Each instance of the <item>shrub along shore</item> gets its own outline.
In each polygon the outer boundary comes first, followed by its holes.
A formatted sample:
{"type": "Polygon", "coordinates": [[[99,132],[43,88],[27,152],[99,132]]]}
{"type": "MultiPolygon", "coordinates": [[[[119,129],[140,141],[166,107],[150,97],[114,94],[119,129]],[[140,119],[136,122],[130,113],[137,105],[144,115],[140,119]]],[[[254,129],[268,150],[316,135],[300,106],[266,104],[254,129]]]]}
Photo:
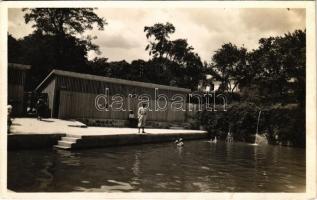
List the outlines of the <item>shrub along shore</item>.
{"type": "Polygon", "coordinates": [[[257,122],[260,109],[261,111],[261,115],[259,121],[259,134],[263,135],[264,134],[268,140],[269,144],[288,145],[298,147],[305,147],[305,136],[306,132],[305,127],[305,107],[302,107],[297,104],[287,104],[285,105],[279,104],[268,106],[264,106],[260,107],[250,102],[245,102],[241,103],[237,103],[231,104],[226,112],[213,112],[203,111],[197,114],[196,119],[200,121],[200,125],[204,127],[212,137],[216,136],[221,139],[225,139],[229,131],[232,133],[235,141],[254,142],[257,128],[257,122]]]}

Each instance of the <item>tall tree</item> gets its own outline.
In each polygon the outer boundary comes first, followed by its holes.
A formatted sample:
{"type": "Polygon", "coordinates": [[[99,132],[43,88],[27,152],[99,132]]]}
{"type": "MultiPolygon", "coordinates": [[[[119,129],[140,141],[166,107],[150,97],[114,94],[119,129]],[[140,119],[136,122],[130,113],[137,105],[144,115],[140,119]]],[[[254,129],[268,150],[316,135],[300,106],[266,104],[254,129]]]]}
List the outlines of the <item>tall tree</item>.
{"type": "Polygon", "coordinates": [[[67,41],[72,40],[77,44],[81,45],[85,45],[87,50],[93,50],[98,52],[98,46],[93,44],[92,41],[95,37],[88,36],[84,37],[82,35],[85,31],[93,29],[95,23],[99,30],[103,30],[105,25],[107,24],[106,20],[100,17],[94,13],[94,9],[90,8],[36,8],[30,9],[26,8],[22,10],[25,12],[24,19],[25,17],[25,23],[33,22],[32,28],[35,28],[35,32],[39,33],[43,35],[50,35],[55,37],[56,47],[55,46],[56,53],[55,58],[57,61],[57,65],[62,66],[68,65],[67,58],[63,59],[64,55],[68,54],[68,50],[67,41]],[[82,38],[78,38],[79,35],[82,38]]]}
{"type": "Polygon", "coordinates": [[[56,58],[56,40],[55,36],[49,35],[43,35],[38,32],[36,32],[18,40],[9,35],[8,48],[8,56],[9,62],[27,64],[32,65],[29,75],[28,81],[26,83],[26,88],[30,90],[34,89],[45,77],[53,68],[58,69],[81,72],[85,72],[87,50],[86,45],[79,42],[73,37],[67,37],[64,41],[64,45],[67,52],[60,57],[60,60],[63,60],[64,65],[61,66],[56,58]]]}
{"type": "Polygon", "coordinates": [[[203,70],[203,65],[199,56],[193,50],[195,49],[189,45],[186,39],[182,39],[170,40],[170,34],[175,33],[175,27],[171,24],[167,22],[166,24],[159,23],[152,26],[146,26],[144,29],[147,38],[150,39],[149,43],[146,48],[152,56],[151,65],[149,65],[147,69],[154,73],[155,77],[154,78],[151,74],[147,74],[153,78],[150,80],[154,80],[158,83],[189,88],[195,90],[197,89],[198,84],[199,80],[204,79],[203,70]]]}
{"type": "Polygon", "coordinates": [[[170,48],[166,53],[171,61],[176,62],[181,65],[184,64],[186,64],[186,58],[191,54],[194,49],[193,47],[189,45],[186,39],[177,39],[173,41],[170,41],[170,48]]]}
{"type": "Polygon", "coordinates": [[[22,11],[26,12],[24,16],[26,23],[33,22],[35,23],[31,26],[37,29],[35,31],[39,31],[44,34],[61,35],[70,35],[75,36],[76,34],[80,34],[87,30],[93,29],[93,24],[97,25],[99,30],[103,30],[105,25],[107,24],[106,20],[100,17],[93,12],[94,8],[36,8],[30,9],[26,8],[22,11]]]}
{"type": "Polygon", "coordinates": [[[283,36],[264,38],[259,40],[260,47],[250,53],[250,64],[254,66],[258,69],[257,75],[253,77],[253,82],[259,85],[268,91],[270,97],[275,98],[275,100],[284,101],[292,94],[300,104],[304,105],[305,99],[305,79],[306,57],[306,31],[297,30],[292,33],[288,33],[283,36]]]}
{"type": "Polygon", "coordinates": [[[150,39],[149,45],[146,46],[146,50],[149,50],[149,54],[155,56],[153,57],[158,57],[162,58],[166,52],[168,52],[171,47],[171,44],[169,40],[169,35],[175,32],[175,28],[173,24],[172,24],[168,22],[165,24],[159,23],[155,24],[152,26],[145,26],[143,31],[147,33],[146,34],[147,39],[154,37],[154,41],[150,39]]]}
{"type": "Polygon", "coordinates": [[[93,29],[95,24],[99,30],[103,30],[104,26],[107,24],[105,19],[97,16],[92,8],[36,8],[32,9],[22,9],[25,13],[24,17],[26,23],[31,23],[35,30],[33,33],[21,39],[15,40],[12,36],[8,36],[9,44],[8,43],[9,58],[10,62],[18,62],[32,65],[29,80],[27,83],[27,89],[31,90],[35,88],[38,83],[54,68],[87,73],[90,70],[86,68],[87,62],[87,53],[91,50],[98,52],[98,46],[93,43],[94,36],[81,36],[85,31],[93,29]],[[18,49],[19,55],[14,54],[18,49]]]}
{"type": "Polygon", "coordinates": [[[244,47],[239,48],[231,43],[227,43],[222,45],[222,47],[216,51],[212,58],[212,62],[210,65],[209,72],[213,77],[213,79],[220,82],[222,87],[221,90],[228,92],[233,93],[236,88],[237,88],[238,84],[245,80],[245,74],[248,70],[247,69],[247,60],[246,62],[247,54],[247,49],[243,48],[244,47]]]}

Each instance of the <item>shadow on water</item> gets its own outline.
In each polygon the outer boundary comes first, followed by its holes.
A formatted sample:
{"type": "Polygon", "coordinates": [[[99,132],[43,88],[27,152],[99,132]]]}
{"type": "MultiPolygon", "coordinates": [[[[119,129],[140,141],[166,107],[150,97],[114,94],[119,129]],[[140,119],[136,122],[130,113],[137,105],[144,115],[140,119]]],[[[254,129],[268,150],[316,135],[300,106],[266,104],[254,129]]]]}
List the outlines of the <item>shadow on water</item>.
{"type": "Polygon", "coordinates": [[[205,141],[185,141],[184,147],[178,147],[173,143],[166,143],[96,149],[91,149],[76,151],[51,150],[21,151],[9,151],[8,160],[8,189],[20,192],[67,192],[74,191],[97,192],[216,192],[305,192],[305,149],[266,145],[251,146],[245,143],[226,143],[222,142],[212,143],[205,141]]]}

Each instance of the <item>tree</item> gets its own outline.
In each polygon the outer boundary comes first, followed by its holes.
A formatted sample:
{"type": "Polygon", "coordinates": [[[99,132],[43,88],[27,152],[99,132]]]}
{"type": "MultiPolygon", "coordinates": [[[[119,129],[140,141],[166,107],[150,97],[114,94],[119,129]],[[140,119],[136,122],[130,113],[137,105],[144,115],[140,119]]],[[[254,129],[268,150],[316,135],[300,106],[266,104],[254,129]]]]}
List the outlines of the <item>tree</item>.
{"type": "Polygon", "coordinates": [[[149,55],[153,56],[149,66],[148,67],[149,72],[147,76],[152,77],[150,80],[155,81],[158,83],[189,88],[195,90],[197,89],[198,84],[199,80],[204,79],[204,67],[198,54],[194,52],[194,48],[188,44],[187,39],[182,39],[170,40],[170,34],[175,33],[175,28],[172,24],[167,22],[166,24],[158,23],[151,26],[147,26],[143,29],[145,30],[147,39],[151,39],[145,50],[149,50],[149,55]]]}
{"type": "Polygon", "coordinates": [[[15,63],[13,62],[20,63],[21,63],[20,58],[19,58],[22,52],[21,51],[21,46],[19,41],[15,39],[12,35],[8,34],[8,62],[15,63]]]}
{"type": "Polygon", "coordinates": [[[212,62],[208,71],[212,76],[214,80],[221,82],[222,89],[223,91],[233,93],[237,86],[246,79],[245,73],[249,74],[248,73],[248,67],[246,57],[247,59],[247,50],[243,47],[239,48],[231,43],[223,44],[221,48],[215,52],[215,53],[212,57],[212,62]]]}
{"type": "Polygon", "coordinates": [[[120,60],[122,61],[114,61],[109,63],[109,70],[107,70],[108,72],[108,76],[118,78],[126,79],[128,78],[128,74],[127,71],[130,66],[130,64],[124,60],[120,60]]]}
{"type": "Polygon", "coordinates": [[[56,52],[55,57],[58,66],[67,66],[69,63],[63,58],[65,54],[68,54],[68,49],[67,42],[71,40],[75,43],[80,46],[85,45],[86,51],[93,50],[99,52],[98,46],[93,44],[92,40],[96,38],[90,36],[79,38],[77,37],[87,30],[93,29],[93,25],[96,24],[99,30],[103,30],[105,25],[107,24],[106,20],[98,16],[94,13],[92,8],[38,8],[28,9],[26,8],[22,10],[25,12],[24,18],[26,23],[34,22],[35,23],[31,26],[35,28],[35,32],[42,35],[47,35],[54,36],[55,40],[54,48],[56,52]]]}
{"type": "Polygon", "coordinates": [[[35,8],[31,9],[25,8],[22,10],[27,13],[24,15],[25,23],[34,22],[33,27],[38,31],[42,32],[43,34],[60,35],[70,35],[75,36],[76,34],[80,34],[87,30],[93,29],[93,24],[97,25],[99,30],[103,30],[107,23],[105,19],[101,18],[94,13],[92,8],[35,8]]]}
{"type": "Polygon", "coordinates": [[[249,60],[251,66],[254,66],[257,70],[253,77],[252,82],[260,86],[262,90],[269,91],[264,95],[275,101],[287,101],[291,94],[295,97],[296,101],[302,105],[305,103],[305,87],[306,45],[306,35],[305,31],[297,30],[295,32],[286,34],[282,37],[275,37],[263,38],[259,40],[259,48],[251,52],[249,60]]]}
{"type": "Polygon", "coordinates": [[[131,70],[129,70],[129,74],[131,77],[131,81],[133,77],[136,81],[142,81],[151,82],[149,79],[148,81],[144,75],[146,69],[147,63],[147,62],[141,59],[139,59],[131,62],[131,67],[130,65],[131,70]]]}
{"type": "Polygon", "coordinates": [[[170,60],[177,63],[181,65],[186,64],[186,58],[191,54],[194,49],[191,45],[190,47],[186,39],[177,39],[173,41],[170,41],[170,48],[168,52],[166,52],[167,55],[170,60]]]}
{"type": "Polygon", "coordinates": [[[28,64],[32,66],[29,75],[28,80],[26,83],[26,89],[33,90],[45,77],[52,69],[59,69],[78,72],[86,72],[84,71],[86,64],[87,58],[86,58],[88,49],[87,51],[86,45],[79,42],[73,37],[69,37],[65,38],[64,42],[64,46],[67,52],[59,57],[59,60],[56,59],[56,40],[55,36],[51,35],[43,35],[39,32],[35,32],[19,40],[17,40],[11,36],[7,36],[10,42],[8,42],[9,62],[18,63],[28,64]],[[59,65],[60,60],[62,60],[65,65],[59,65]]]}
{"type": "Polygon", "coordinates": [[[107,74],[106,69],[107,68],[109,64],[108,62],[108,58],[100,57],[95,57],[93,60],[89,61],[87,61],[87,66],[86,71],[87,69],[86,73],[90,73],[96,75],[105,75],[107,74]]]}
{"type": "Polygon", "coordinates": [[[259,133],[267,135],[270,143],[280,143],[285,144],[289,142],[296,146],[301,147],[305,147],[305,96],[306,36],[306,31],[297,30],[292,33],[288,33],[282,36],[265,38],[260,39],[258,48],[249,52],[230,43],[223,45],[215,54],[212,61],[210,71],[215,79],[221,81],[224,86],[224,90],[230,89],[229,82],[237,83],[240,88],[240,93],[242,97],[239,102],[231,102],[227,113],[221,113],[202,112],[200,116],[200,120],[205,128],[212,134],[217,134],[225,137],[229,126],[234,134],[235,140],[238,140],[254,142],[254,135],[256,130],[257,118],[260,109],[262,112],[259,133]]]}
{"type": "Polygon", "coordinates": [[[153,55],[154,57],[158,57],[162,58],[164,54],[165,54],[170,50],[171,46],[171,44],[169,40],[169,35],[175,32],[175,28],[173,24],[167,22],[165,25],[161,23],[154,24],[153,26],[145,26],[144,28],[144,32],[146,32],[146,36],[148,40],[149,39],[154,36],[154,41],[150,41],[150,44],[146,46],[146,50],[149,50],[149,55],[153,55]]]}
{"type": "Polygon", "coordinates": [[[36,8],[34,9],[22,9],[25,13],[24,17],[26,23],[32,23],[35,30],[33,33],[21,39],[17,40],[9,35],[8,38],[8,43],[9,61],[14,62],[32,65],[29,75],[30,75],[26,84],[26,88],[30,90],[34,89],[53,68],[71,71],[87,73],[91,73],[87,67],[87,55],[88,51],[93,50],[98,52],[98,46],[92,43],[94,37],[90,36],[78,38],[86,30],[93,29],[95,23],[100,31],[103,29],[107,22],[102,18],[98,17],[93,11],[95,9],[85,8],[36,8]]]}

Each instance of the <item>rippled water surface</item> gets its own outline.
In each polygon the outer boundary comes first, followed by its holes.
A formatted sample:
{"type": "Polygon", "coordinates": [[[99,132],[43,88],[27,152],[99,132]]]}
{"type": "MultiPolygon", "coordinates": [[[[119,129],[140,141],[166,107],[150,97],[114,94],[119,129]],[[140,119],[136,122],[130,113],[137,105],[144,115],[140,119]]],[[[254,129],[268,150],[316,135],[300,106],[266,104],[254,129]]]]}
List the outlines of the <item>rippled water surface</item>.
{"type": "Polygon", "coordinates": [[[275,146],[254,146],[244,143],[227,144],[220,142],[213,144],[203,141],[185,141],[184,147],[178,147],[173,143],[150,144],[144,145],[82,150],[74,151],[52,150],[10,151],[8,155],[8,189],[20,192],[67,192],[71,191],[100,192],[221,192],[305,192],[305,149],[275,146]]]}

